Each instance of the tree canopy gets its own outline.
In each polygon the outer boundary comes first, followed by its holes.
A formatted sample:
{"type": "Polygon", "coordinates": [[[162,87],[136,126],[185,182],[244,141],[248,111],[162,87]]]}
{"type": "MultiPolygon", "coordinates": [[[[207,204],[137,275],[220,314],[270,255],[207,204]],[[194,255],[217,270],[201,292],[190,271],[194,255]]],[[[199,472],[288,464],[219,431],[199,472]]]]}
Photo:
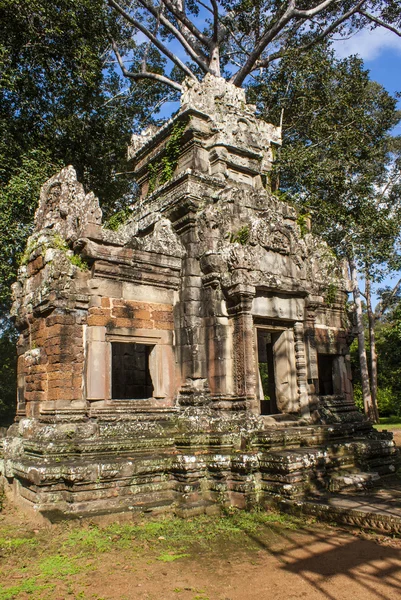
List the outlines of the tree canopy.
{"type": "MultiPolygon", "coordinates": [[[[179,90],[182,75],[194,78],[210,73],[217,76],[224,75],[236,86],[242,86],[246,78],[255,71],[267,68],[276,61],[295,51],[298,55],[332,36],[345,37],[366,27],[385,27],[397,35],[401,35],[401,7],[398,0],[284,0],[168,0],[107,0],[108,4],[132,29],[132,36],[141,35],[169,61],[174,68],[169,75],[161,73],[148,64],[145,56],[139,68],[125,66],[124,55],[125,47],[120,53],[118,41],[113,40],[113,48],[125,76],[137,81],[141,79],[157,80],[179,90]]],[[[125,53],[129,61],[129,54],[125,53]]]]}

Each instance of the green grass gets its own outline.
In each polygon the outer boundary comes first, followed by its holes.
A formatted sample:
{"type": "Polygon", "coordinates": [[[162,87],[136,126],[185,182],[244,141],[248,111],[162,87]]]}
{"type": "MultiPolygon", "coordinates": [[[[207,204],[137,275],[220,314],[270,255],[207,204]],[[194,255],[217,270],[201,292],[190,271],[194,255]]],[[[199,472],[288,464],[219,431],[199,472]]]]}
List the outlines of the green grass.
{"type": "Polygon", "coordinates": [[[379,419],[381,425],[382,424],[401,425],[401,417],[395,416],[392,416],[388,417],[383,417],[379,419]]]}
{"type": "Polygon", "coordinates": [[[191,555],[187,553],[181,554],[165,553],[161,553],[156,559],[162,562],[172,562],[182,558],[188,557],[191,555]]]}
{"type": "Polygon", "coordinates": [[[379,424],[373,426],[379,431],[381,431],[385,429],[401,429],[401,417],[393,416],[389,416],[391,417],[381,417],[379,420],[379,424]]]}
{"type": "MultiPolygon", "coordinates": [[[[0,600],[11,600],[28,597],[34,600],[53,600],[62,596],[85,599],[87,575],[96,571],[112,560],[116,569],[135,571],[136,563],[146,560],[147,564],[170,563],[184,559],[190,560],[201,553],[216,552],[220,555],[221,549],[231,553],[240,553],[259,549],[258,540],[268,543],[279,532],[285,529],[298,529],[305,525],[305,521],[289,516],[260,511],[248,512],[232,509],[218,516],[200,516],[184,520],[173,517],[163,517],[99,526],[92,523],[62,523],[49,530],[45,528],[36,531],[25,526],[25,522],[16,526],[11,521],[0,523],[0,552],[4,560],[0,577],[0,600]]],[[[204,590],[192,590],[204,600],[208,598],[203,594],[204,590]]]]}
{"type": "Polygon", "coordinates": [[[4,588],[0,583],[0,600],[12,600],[21,596],[22,593],[28,594],[33,596],[37,598],[36,594],[43,592],[45,590],[53,589],[55,586],[54,584],[42,583],[38,583],[38,579],[35,577],[26,579],[19,584],[6,588],[4,588]]]}
{"type": "Polygon", "coordinates": [[[6,538],[2,537],[4,538],[0,538],[0,548],[4,550],[12,550],[20,547],[26,545],[34,546],[37,542],[37,540],[33,538],[6,538]]]}

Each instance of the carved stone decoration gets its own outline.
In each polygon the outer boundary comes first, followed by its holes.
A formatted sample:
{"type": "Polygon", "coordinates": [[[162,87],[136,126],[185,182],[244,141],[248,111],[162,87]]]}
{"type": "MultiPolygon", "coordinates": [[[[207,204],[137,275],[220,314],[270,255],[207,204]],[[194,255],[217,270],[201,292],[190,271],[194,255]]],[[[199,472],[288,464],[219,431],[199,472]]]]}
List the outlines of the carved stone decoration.
{"type": "Polygon", "coordinates": [[[163,254],[170,256],[175,256],[181,258],[185,255],[185,251],[177,235],[174,231],[171,223],[172,222],[165,218],[161,218],[156,224],[153,232],[150,236],[138,241],[138,248],[151,252],[163,254]]]}
{"type": "Polygon", "coordinates": [[[131,138],[131,142],[128,147],[127,154],[128,160],[132,159],[139,150],[148,143],[151,138],[156,134],[159,129],[156,125],[150,125],[139,134],[132,134],[131,138]]]}
{"type": "Polygon", "coordinates": [[[97,199],[93,192],[86,194],[82,185],[77,179],[75,170],[72,166],[68,166],[52,177],[42,186],[38,208],[35,215],[35,231],[50,229],[56,232],[67,241],[74,241],[84,235],[85,229],[89,223],[99,225],[102,219],[102,213],[97,199]]]}

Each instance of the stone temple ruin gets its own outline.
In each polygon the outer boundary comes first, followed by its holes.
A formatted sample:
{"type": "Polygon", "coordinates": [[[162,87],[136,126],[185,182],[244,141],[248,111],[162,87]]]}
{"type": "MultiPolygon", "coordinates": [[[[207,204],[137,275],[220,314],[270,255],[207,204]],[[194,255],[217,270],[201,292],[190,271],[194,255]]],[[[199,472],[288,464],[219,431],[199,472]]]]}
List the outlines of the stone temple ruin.
{"type": "Polygon", "coordinates": [[[43,186],[34,226],[14,290],[13,314],[20,333],[18,345],[18,404],[16,420],[4,441],[4,476],[18,501],[51,519],[134,510],[170,510],[182,515],[207,512],[221,505],[248,507],[256,505],[315,506],[329,493],[349,487],[362,487],[395,470],[396,452],[390,435],[377,433],[354,407],[349,362],[350,325],[345,308],[348,281],[344,270],[323,242],[312,235],[295,210],[271,192],[270,173],[281,130],[255,117],[255,107],[246,104],[244,91],[209,75],[202,83],[186,82],[179,113],[164,126],[133,137],[128,156],[141,192],[129,219],[115,230],[104,228],[97,198],[85,193],[71,166],[64,169],[43,186]]]}

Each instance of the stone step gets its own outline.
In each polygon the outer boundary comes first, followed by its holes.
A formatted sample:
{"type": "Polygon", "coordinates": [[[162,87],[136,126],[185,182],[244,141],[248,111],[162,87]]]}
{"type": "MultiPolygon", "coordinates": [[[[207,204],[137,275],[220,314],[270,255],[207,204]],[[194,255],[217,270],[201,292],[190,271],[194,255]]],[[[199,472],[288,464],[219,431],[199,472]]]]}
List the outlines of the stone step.
{"type": "Polygon", "coordinates": [[[338,472],[331,476],[328,486],[329,492],[343,492],[364,490],[368,490],[375,486],[380,479],[380,475],[376,472],[367,472],[357,471],[355,472],[338,472]]]}
{"type": "Polygon", "coordinates": [[[324,496],[312,498],[272,498],[267,504],[283,511],[301,515],[312,515],[320,520],[339,523],[355,527],[376,531],[387,534],[401,534],[401,479],[395,476],[380,480],[380,486],[369,491],[329,493],[324,496]]]}

